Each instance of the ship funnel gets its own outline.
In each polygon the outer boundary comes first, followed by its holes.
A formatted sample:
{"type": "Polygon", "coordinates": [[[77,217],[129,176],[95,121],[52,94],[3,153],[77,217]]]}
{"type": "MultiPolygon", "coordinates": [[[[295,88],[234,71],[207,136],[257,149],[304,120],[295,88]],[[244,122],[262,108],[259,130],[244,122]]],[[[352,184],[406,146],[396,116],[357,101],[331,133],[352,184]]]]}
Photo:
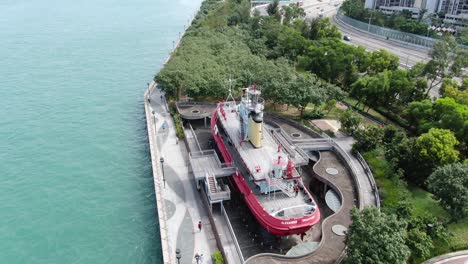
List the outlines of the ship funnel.
{"type": "Polygon", "coordinates": [[[264,101],[261,97],[261,92],[256,85],[252,85],[251,87],[243,89],[243,94],[240,106],[239,107],[240,116],[240,120],[242,127],[241,133],[244,140],[249,140],[256,149],[262,147],[262,141],[263,137],[262,133],[263,127],[263,117],[264,101]]]}

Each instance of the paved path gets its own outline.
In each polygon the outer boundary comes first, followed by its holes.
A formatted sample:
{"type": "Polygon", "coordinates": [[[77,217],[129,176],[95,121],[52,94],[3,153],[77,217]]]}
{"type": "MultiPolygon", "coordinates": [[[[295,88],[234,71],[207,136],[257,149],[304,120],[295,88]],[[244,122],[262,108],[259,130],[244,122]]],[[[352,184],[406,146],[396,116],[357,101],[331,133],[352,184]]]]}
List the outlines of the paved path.
{"type": "Polygon", "coordinates": [[[343,137],[341,138],[335,138],[334,140],[348,155],[354,167],[358,181],[359,182],[361,199],[362,200],[361,205],[365,207],[370,206],[376,206],[376,198],[370,181],[362,166],[355,156],[352,152],[352,146],[355,140],[351,137],[343,137]]]}
{"type": "Polygon", "coordinates": [[[464,264],[468,263],[468,250],[463,250],[465,251],[459,251],[450,253],[436,257],[433,258],[424,262],[423,264],[464,264]]]}
{"type": "MultiPolygon", "coordinates": [[[[160,157],[164,158],[164,167],[165,188],[163,180],[162,190],[163,208],[158,208],[158,213],[165,216],[168,246],[172,262],[175,263],[175,249],[180,248],[182,257],[180,261],[181,264],[191,263],[195,263],[194,257],[196,253],[204,254],[203,263],[211,263],[211,253],[216,249],[216,242],[209,222],[207,211],[200,199],[200,195],[195,186],[194,180],[188,169],[189,164],[187,158],[187,152],[183,143],[178,143],[172,118],[166,111],[167,110],[161,98],[162,94],[157,88],[151,94],[150,109],[155,112],[152,120],[148,123],[152,133],[156,129],[157,147],[158,149],[156,158],[158,162],[160,157]],[[198,231],[197,224],[201,219],[203,226],[201,233],[198,231]]],[[[160,224],[161,228],[165,228],[161,222],[160,224]]]]}

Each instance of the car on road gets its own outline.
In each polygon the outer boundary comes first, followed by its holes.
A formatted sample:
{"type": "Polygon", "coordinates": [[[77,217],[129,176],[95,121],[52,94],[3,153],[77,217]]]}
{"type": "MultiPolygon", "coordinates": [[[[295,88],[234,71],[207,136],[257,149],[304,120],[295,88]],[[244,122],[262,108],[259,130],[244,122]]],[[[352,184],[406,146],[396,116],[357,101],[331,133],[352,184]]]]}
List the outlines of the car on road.
{"type": "Polygon", "coordinates": [[[351,41],[351,37],[350,37],[346,35],[342,38],[346,41],[351,41]]]}

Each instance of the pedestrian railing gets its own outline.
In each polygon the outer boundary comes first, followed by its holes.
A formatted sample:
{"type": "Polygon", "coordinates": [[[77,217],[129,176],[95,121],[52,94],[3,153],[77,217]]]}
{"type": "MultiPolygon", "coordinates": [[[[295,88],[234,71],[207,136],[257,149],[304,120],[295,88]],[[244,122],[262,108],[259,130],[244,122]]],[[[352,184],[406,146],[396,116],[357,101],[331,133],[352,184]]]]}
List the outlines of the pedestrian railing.
{"type": "Polygon", "coordinates": [[[233,241],[236,248],[237,254],[238,252],[239,260],[242,262],[240,263],[245,263],[245,261],[241,250],[239,245],[234,231],[231,224],[228,216],[222,203],[221,204],[221,211],[227,223],[227,225],[232,236],[234,241],[233,241]]]}
{"type": "Polygon", "coordinates": [[[380,207],[380,199],[377,185],[376,184],[374,177],[371,170],[362,155],[358,152],[357,152],[356,156],[362,167],[363,167],[366,174],[368,178],[370,183],[373,190],[376,201],[376,206],[379,207],[380,207]]]}

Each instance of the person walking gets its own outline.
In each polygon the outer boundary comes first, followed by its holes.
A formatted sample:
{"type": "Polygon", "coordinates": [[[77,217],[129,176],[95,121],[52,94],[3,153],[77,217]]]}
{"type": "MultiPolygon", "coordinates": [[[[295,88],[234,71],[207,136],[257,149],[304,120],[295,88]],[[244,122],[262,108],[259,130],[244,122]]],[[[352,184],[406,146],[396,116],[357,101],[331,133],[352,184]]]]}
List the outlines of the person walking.
{"type": "Polygon", "coordinates": [[[296,198],[299,192],[299,187],[300,186],[296,185],[294,186],[295,196],[296,198]]]}
{"type": "Polygon", "coordinates": [[[203,222],[199,221],[198,226],[199,232],[201,232],[202,228],[202,223],[203,222]]]}

